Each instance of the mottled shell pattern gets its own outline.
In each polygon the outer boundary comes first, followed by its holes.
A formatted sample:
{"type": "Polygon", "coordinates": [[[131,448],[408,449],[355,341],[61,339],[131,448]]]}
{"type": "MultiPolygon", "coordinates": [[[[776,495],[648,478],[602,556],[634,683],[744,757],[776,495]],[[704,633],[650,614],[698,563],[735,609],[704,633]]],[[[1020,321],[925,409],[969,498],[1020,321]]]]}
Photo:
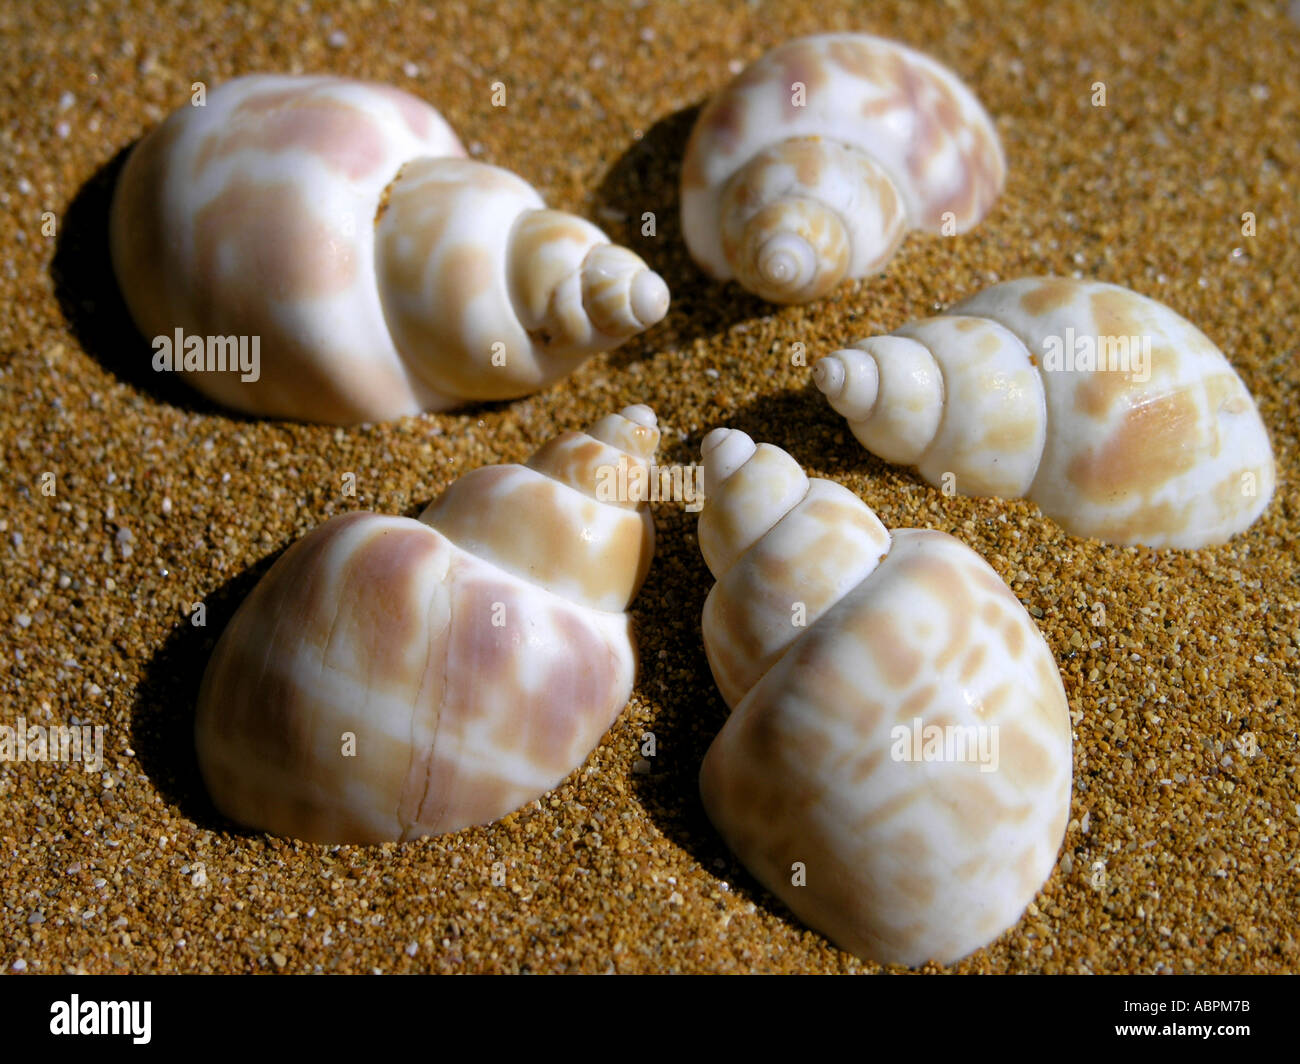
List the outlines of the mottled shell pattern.
{"type": "Polygon", "coordinates": [[[1029,498],[1070,533],[1118,543],[1191,549],[1221,543],[1250,526],[1267,506],[1276,482],[1270,441],[1252,398],[1226,358],[1206,336],[1170,308],[1124,288],[1093,281],[1041,277],[997,284],[945,312],[819,359],[813,370],[815,382],[866,448],[888,462],[914,466],[929,483],[963,494],[1029,498]]]}
{"type": "Polygon", "coordinates": [[[190,382],[219,403],[252,414],[348,425],[528,394],[557,380],[594,352],[611,348],[663,318],[668,306],[667,286],[633,252],[611,244],[601,230],[574,215],[547,209],[536,189],[509,171],[468,159],[450,127],[430,105],[393,87],[338,78],[255,75],[235,79],[208,92],[204,106],[182,106],[133,150],[120,177],[111,213],[111,245],[116,276],[134,320],[145,336],[259,337],[259,379],[220,369],[189,373],[190,382]]]}
{"type": "Polygon", "coordinates": [[[807,478],[790,454],[734,430],[718,428],[703,441],[706,500],[698,523],[700,547],[717,582],[705,602],[703,631],[708,660],[731,714],[706,755],[699,782],[706,811],[726,842],[754,876],[807,924],[862,958],[888,964],[949,963],[990,942],[1017,919],[1052,870],[1067,821],[1072,779],[1071,736],[1066,697],[1052,654],[1021,604],[989,565],[957,540],[939,531],[908,529],[889,533],[858,496],[831,481],[807,478]]]}
{"type": "Polygon", "coordinates": [[[646,466],[660,437],[650,408],[632,405],[587,430],[559,435],[524,464],[480,468],[458,479],[417,520],[362,511],[332,518],[302,538],[279,558],[242,604],[221,637],[203,679],[196,719],[198,765],[218,810],[248,827],[321,843],[367,843],[408,839],[491,822],[537,798],[582,764],[631,696],[636,655],[627,608],[646,575],[653,549],[653,523],[644,504],[596,501],[602,467],[646,466]]]}
{"type": "Polygon", "coordinates": [[[704,106],[688,142],[683,167],[681,202],[683,235],[694,260],[716,280],[732,279],[770,302],[799,303],[821,298],[844,278],[861,278],[883,267],[908,230],[963,233],[983,219],[1003,186],[1006,165],[996,129],[980,103],[952,72],[924,55],[895,42],[861,34],[839,33],[802,38],[777,47],[748,67],[704,106]]]}

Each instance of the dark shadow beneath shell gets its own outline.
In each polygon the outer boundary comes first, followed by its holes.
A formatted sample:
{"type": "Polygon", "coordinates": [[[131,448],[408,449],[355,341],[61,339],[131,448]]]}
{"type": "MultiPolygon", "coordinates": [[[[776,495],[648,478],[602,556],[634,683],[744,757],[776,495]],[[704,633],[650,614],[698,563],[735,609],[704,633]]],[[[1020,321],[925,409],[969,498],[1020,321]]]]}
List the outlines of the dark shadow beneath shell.
{"type": "Polygon", "coordinates": [[[204,595],[201,601],[206,609],[205,626],[195,626],[190,618],[181,616],[145,666],[131,712],[131,744],[144,771],[164,799],[201,828],[249,837],[261,834],[227,820],[217,810],[206,792],[199,769],[195,741],[195,715],[201,681],[217,640],[245,598],[289,544],[284,545],[204,595]]]}
{"type": "Polygon", "coordinates": [[[155,372],[152,367],[153,350],[149,341],[141,335],[131,318],[113,271],[109,240],[109,218],[114,188],[134,144],[124,147],[85,182],[68,205],[62,217],[50,274],[61,312],[83,350],[120,381],[150,397],[189,412],[241,417],[215,405],[185,383],[180,374],[155,372]]]}
{"type": "Polygon", "coordinates": [[[731,282],[720,283],[709,278],[692,260],[682,239],[680,211],[681,161],[701,106],[694,105],[659,119],[610,166],[594,195],[596,214],[592,219],[616,243],[625,246],[643,258],[668,284],[671,300],[667,316],[654,327],[614,350],[609,357],[612,365],[620,368],[646,357],[669,344],[686,343],[698,335],[723,335],[733,324],[772,313],[774,307],[731,282]],[[643,235],[646,212],[654,214],[654,236],[643,235]]]}

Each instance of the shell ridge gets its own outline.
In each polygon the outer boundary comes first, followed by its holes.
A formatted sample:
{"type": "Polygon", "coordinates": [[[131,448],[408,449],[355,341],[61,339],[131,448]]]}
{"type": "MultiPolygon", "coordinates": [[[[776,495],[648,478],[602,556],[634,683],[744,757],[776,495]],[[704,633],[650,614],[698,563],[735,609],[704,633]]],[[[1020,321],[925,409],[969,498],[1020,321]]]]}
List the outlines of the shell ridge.
{"type": "MultiPolygon", "coordinates": [[[[459,549],[473,556],[479,561],[492,566],[500,573],[565,601],[570,601],[565,595],[547,586],[536,578],[535,574],[526,566],[513,567],[500,560],[483,556],[474,549],[474,543],[469,541],[462,542],[453,532],[435,524],[421,523],[438,532],[459,549]]],[[[587,494],[542,470],[520,463],[508,463],[503,465],[481,468],[523,470],[529,476],[543,480],[560,492],[561,498],[559,505],[561,509],[590,504],[602,507],[607,507],[621,515],[635,512],[616,506],[587,494]]],[[[616,615],[625,611],[602,609],[596,605],[588,603],[578,603],[599,612],[616,615]]],[[[464,496],[457,496],[447,505],[454,507],[454,503],[464,496]]],[[[438,505],[441,499],[430,504],[429,510],[438,505]]]]}
{"type": "MultiPolygon", "coordinates": [[[[975,314],[965,313],[960,308],[968,301],[963,301],[943,312],[942,317],[974,317],[990,321],[1004,329],[1018,340],[1024,349],[1040,385],[1039,390],[1044,412],[1045,425],[1050,422],[1052,410],[1047,394],[1041,364],[1043,354],[1031,345],[1024,331],[994,314],[985,313],[975,314]]],[[[1022,496],[1038,507],[1041,512],[1059,525],[1063,524],[1059,515],[1044,508],[1037,498],[1037,489],[1040,476],[1045,475],[1043,459],[1045,455],[1051,435],[1050,427],[1046,434],[1029,486],[1022,496]]]]}
{"type": "MultiPolygon", "coordinates": [[[[892,547],[895,532],[886,529],[886,548],[877,563],[859,580],[826,606],[768,665],[754,680],[732,713],[738,712],[740,706],[761,683],[764,677],[804,641],[809,634],[817,629],[843,600],[856,592],[858,588],[877,572],[892,547]]],[[[817,482],[837,484],[825,478],[808,477],[809,488],[798,502],[771,526],[770,531],[798,509],[807,498],[813,484],[817,482]]],[[[767,533],[763,534],[740,554],[730,566],[716,577],[714,586],[710,591],[710,595],[721,586],[726,573],[752,550],[767,533]]],[[[876,517],[874,510],[859,497],[858,498],[864,509],[876,517]]]]}
{"type": "Polygon", "coordinates": [[[739,562],[749,554],[767,534],[797,509],[807,498],[813,478],[807,478],[807,486],[802,496],[798,499],[774,521],[762,533],[756,537],[741,551],[735,555],[720,573],[714,574],[715,584],[720,583],[723,577],[739,562]]]}
{"type": "MultiPolygon", "coordinates": [[[[449,797],[445,797],[431,818],[425,818],[424,809],[434,784],[433,777],[435,759],[442,722],[442,711],[447,689],[446,649],[443,643],[440,666],[441,682],[438,686],[444,699],[427,699],[432,717],[432,736],[425,754],[424,780],[419,800],[413,804],[413,815],[409,818],[401,817],[402,801],[399,793],[396,815],[401,829],[401,841],[409,841],[420,823],[439,824],[446,813],[449,797]]],[[[410,758],[405,776],[408,782],[414,774],[417,759],[422,751],[417,744],[417,718],[428,694],[427,686],[434,669],[434,647],[454,622],[453,610],[456,599],[454,585],[447,597],[448,615],[445,625],[436,625],[434,614],[439,602],[437,595],[430,596],[426,608],[426,657],[421,673],[421,683],[413,694],[410,735],[410,758]]],[[[459,548],[444,536],[452,555],[448,565],[447,576],[451,574],[459,548]]],[[[444,789],[444,794],[449,796],[455,781],[453,777],[444,789]]],[[[442,535],[435,529],[429,529],[436,535],[442,535]]]]}
{"type": "MultiPolygon", "coordinates": [[[[350,560],[385,534],[385,528],[366,529],[359,527],[349,529],[332,543],[318,565],[312,567],[307,579],[309,588],[314,589],[328,573],[329,584],[338,585],[350,560]]],[[[343,600],[339,594],[325,596],[333,603],[333,615],[325,638],[321,645],[319,660],[319,679],[327,672],[347,672],[335,665],[327,664],[338,626],[343,619],[343,600]]],[[[337,823],[346,815],[335,800],[322,796],[316,799],[317,814],[337,823]]],[[[348,715],[359,721],[369,721],[373,694],[370,684],[363,683],[364,696],[360,707],[349,707],[348,715]]],[[[317,734],[323,707],[317,699],[308,699],[309,713],[306,719],[304,731],[311,735],[317,734]]],[[[393,820],[401,827],[400,815],[394,810],[393,820]]],[[[363,520],[356,518],[349,525],[363,525],[363,520]]],[[[397,522],[411,519],[392,517],[391,521],[397,522]]],[[[308,601],[321,601],[321,597],[313,595],[308,601]]]]}
{"type": "MultiPolygon", "coordinates": [[[[939,386],[939,419],[933,436],[913,466],[913,472],[925,482],[924,476],[919,472],[921,466],[938,446],[943,438],[946,425],[952,412],[949,408],[948,398],[950,394],[950,387],[948,381],[948,371],[941,359],[937,357],[928,344],[918,340],[929,354],[935,367],[939,386]]],[[[882,389],[886,386],[883,374],[881,380],[882,389]]],[[[881,399],[888,401],[882,390],[881,399]]],[[[896,330],[893,335],[902,335],[896,330]]],[[[904,336],[909,340],[916,337],[904,336]]]]}

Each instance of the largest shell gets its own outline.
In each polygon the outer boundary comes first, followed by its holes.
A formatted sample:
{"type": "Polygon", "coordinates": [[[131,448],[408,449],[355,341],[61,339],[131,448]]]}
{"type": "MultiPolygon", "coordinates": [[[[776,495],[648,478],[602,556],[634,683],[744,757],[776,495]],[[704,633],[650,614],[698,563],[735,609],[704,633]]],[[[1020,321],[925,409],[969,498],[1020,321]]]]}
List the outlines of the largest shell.
{"type": "Polygon", "coordinates": [[[834,482],[807,478],[786,452],[721,428],[705,439],[706,502],[700,516],[699,543],[717,582],[706,600],[702,627],[710,666],[732,713],[708,750],[700,776],[701,797],[712,822],[752,874],[809,925],[863,958],[884,963],[952,962],[987,943],[1016,921],[1053,867],[1070,808],[1071,737],[1066,696],[1052,654],[1019,601],[986,562],[957,540],[939,531],[906,529],[889,533],[862,500],[834,482]],[[899,747],[900,736],[952,735],[953,753],[930,759],[922,743],[899,747]],[[991,757],[956,757],[956,743],[975,739],[991,757]]]}

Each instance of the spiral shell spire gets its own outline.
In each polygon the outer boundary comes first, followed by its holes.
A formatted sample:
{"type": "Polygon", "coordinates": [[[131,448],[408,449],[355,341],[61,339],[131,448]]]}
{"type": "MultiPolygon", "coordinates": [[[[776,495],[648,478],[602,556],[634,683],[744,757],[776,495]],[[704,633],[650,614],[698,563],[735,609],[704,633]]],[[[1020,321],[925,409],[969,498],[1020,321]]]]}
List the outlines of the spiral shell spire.
{"type": "Polygon", "coordinates": [[[969,230],[987,213],[1004,183],[1005,163],[995,127],[977,100],[950,70],[903,45],[862,34],[842,33],[807,37],[781,45],[752,64],[704,105],[688,142],[682,175],[682,230],[692,257],[712,278],[737,281],[766,300],[799,304],[823,297],[845,278],[863,278],[883,268],[909,229],[951,236],[969,230]]]}

